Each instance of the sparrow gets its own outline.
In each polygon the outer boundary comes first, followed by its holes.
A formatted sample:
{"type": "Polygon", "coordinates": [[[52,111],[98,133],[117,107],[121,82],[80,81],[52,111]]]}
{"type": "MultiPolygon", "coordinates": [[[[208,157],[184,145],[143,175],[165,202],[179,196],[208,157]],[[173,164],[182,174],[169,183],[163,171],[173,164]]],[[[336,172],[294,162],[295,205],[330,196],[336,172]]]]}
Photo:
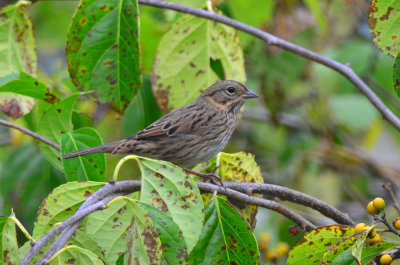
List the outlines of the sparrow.
{"type": "Polygon", "coordinates": [[[176,165],[183,167],[189,167],[207,161],[222,151],[228,142],[232,135],[240,118],[239,112],[247,99],[260,97],[245,85],[237,81],[231,80],[223,80],[215,83],[208,88],[196,99],[190,103],[165,115],[141,131],[122,140],[80,150],[65,154],[62,158],[67,159],[79,156],[97,153],[128,154],[135,154],[160,160],[168,161],[176,165]]]}

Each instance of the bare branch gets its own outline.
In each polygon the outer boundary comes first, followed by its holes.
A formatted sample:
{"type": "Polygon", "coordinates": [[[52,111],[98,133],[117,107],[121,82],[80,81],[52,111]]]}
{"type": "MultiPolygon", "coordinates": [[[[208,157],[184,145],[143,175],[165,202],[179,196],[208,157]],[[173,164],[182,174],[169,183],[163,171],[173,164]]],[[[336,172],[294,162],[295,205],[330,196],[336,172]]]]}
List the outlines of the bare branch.
{"type": "Polygon", "coordinates": [[[52,147],[58,151],[60,151],[60,147],[59,145],[44,137],[23,127],[7,121],[0,119],[0,125],[1,125],[19,130],[20,131],[25,134],[29,135],[38,140],[52,147]]]}
{"type": "Polygon", "coordinates": [[[306,206],[318,211],[322,214],[330,218],[340,224],[351,225],[355,226],[355,223],[348,215],[343,213],[335,208],[324,202],[309,195],[284,187],[276,185],[268,184],[250,183],[228,182],[224,182],[224,186],[231,189],[242,192],[246,192],[246,190],[250,190],[255,193],[263,194],[269,196],[276,196],[282,200],[286,200],[306,206]]]}
{"type": "Polygon", "coordinates": [[[171,2],[155,0],[139,0],[139,3],[146,5],[163,8],[174,10],[179,12],[191,14],[195,16],[201,17],[218,22],[222,23],[254,36],[264,41],[269,45],[276,46],[289,51],[326,66],[338,72],[345,77],[356,86],[361,93],[368,98],[368,99],[382,115],[390,123],[400,131],[400,120],[379,98],[371,89],[348,65],[340,63],[331,59],[327,58],[309,50],[279,38],[273,35],[261,30],[219,14],[178,4],[171,2]]]}
{"type": "MultiPolygon", "coordinates": [[[[308,195],[286,188],[274,185],[264,184],[244,183],[224,182],[224,187],[222,187],[208,183],[196,182],[200,191],[210,193],[216,192],[220,194],[225,195],[229,198],[249,204],[256,205],[273,210],[285,216],[307,231],[316,228],[309,221],[292,210],[276,202],[248,195],[251,193],[258,193],[271,196],[275,196],[285,200],[292,201],[315,209],[319,211],[323,214],[343,224],[355,224],[350,218],[336,209],[323,202],[308,195]],[[333,215],[338,214],[338,216],[333,215]]],[[[46,245],[58,234],[63,231],[59,238],[53,244],[42,258],[38,264],[43,264],[59,250],[63,247],[78,227],[82,219],[86,216],[95,211],[103,209],[105,204],[113,198],[140,190],[141,185],[141,181],[127,181],[111,182],[92,194],[81,206],[74,215],[52,230],[35,243],[29,252],[21,263],[21,265],[25,265],[29,263],[42,247],[46,245]]]]}

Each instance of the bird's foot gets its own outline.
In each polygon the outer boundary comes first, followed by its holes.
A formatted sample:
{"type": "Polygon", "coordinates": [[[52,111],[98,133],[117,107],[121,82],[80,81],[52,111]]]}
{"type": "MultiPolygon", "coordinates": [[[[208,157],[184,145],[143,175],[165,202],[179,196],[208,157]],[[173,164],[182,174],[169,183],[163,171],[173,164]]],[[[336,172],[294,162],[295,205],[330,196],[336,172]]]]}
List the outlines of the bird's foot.
{"type": "Polygon", "coordinates": [[[203,182],[209,181],[211,183],[215,185],[219,185],[222,187],[224,187],[221,177],[212,173],[204,173],[195,171],[188,169],[182,169],[187,173],[192,174],[197,176],[201,178],[202,178],[203,182]]]}

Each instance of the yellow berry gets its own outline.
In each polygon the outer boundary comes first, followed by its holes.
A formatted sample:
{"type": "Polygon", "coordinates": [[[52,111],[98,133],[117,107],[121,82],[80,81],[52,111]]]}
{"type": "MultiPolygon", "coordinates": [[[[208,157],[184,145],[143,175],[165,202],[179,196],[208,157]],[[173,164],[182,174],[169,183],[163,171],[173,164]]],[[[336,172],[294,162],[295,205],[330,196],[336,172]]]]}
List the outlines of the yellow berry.
{"type": "Polygon", "coordinates": [[[368,243],[371,245],[381,243],[382,241],[382,237],[378,234],[376,234],[376,236],[374,238],[368,239],[368,243]]]}
{"type": "Polygon", "coordinates": [[[373,202],[373,206],[374,206],[376,210],[381,211],[383,210],[385,206],[385,202],[382,198],[378,197],[376,198],[371,202],[373,202]]]}
{"type": "Polygon", "coordinates": [[[367,227],[368,226],[364,223],[360,223],[356,225],[355,228],[355,233],[358,233],[366,229],[367,227]]]}
{"type": "Polygon", "coordinates": [[[400,230],[400,218],[395,218],[393,221],[393,225],[396,230],[400,230]]]}
{"type": "Polygon", "coordinates": [[[279,242],[276,247],[276,251],[279,255],[279,257],[283,257],[284,256],[289,252],[290,248],[288,243],[284,242],[279,242]]]}
{"type": "Polygon", "coordinates": [[[258,243],[259,250],[262,251],[266,250],[268,248],[268,244],[270,239],[270,235],[267,233],[263,233],[260,235],[260,239],[258,243]]]}
{"type": "Polygon", "coordinates": [[[265,259],[268,261],[272,261],[274,262],[278,260],[279,258],[279,254],[276,252],[278,251],[272,250],[268,251],[265,254],[265,259]]]}
{"type": "Polygon", "coordinates": [[[381,256],[380,260],[380,264],[383,265],[387,265],[391,264],[392,260],[392,258],[389,254],[385,254],[381,256]]]}
{"type": "Polygon", "coordinates": [[[374,207],[373,202],[372,200],[368,205],[367,208],[368,213],[373,216],[374,215],[378,214],[378,212],[376,208],[374,207]]]}

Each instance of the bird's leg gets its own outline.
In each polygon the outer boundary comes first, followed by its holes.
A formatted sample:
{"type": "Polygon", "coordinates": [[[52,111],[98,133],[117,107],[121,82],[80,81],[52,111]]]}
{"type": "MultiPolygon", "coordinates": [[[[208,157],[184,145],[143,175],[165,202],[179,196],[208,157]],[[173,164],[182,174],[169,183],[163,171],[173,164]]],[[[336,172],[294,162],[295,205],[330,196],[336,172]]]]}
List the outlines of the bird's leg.
{"type": "MultiPolygon", "coordinates": [[[[219,185],[222,187],[224,186],[222,181],[221,177],[218,176],[213,173],[204,173],[195,171],[188,169],[182,169],[187,173],[192,174],[197,176],[203,179],[203,182],[208,181],[206,180],[210,181],[210,183],[217,185],[219,181],[219,185]]],[[[215,170],[214,171],[215,173],[215,170]]]]}

